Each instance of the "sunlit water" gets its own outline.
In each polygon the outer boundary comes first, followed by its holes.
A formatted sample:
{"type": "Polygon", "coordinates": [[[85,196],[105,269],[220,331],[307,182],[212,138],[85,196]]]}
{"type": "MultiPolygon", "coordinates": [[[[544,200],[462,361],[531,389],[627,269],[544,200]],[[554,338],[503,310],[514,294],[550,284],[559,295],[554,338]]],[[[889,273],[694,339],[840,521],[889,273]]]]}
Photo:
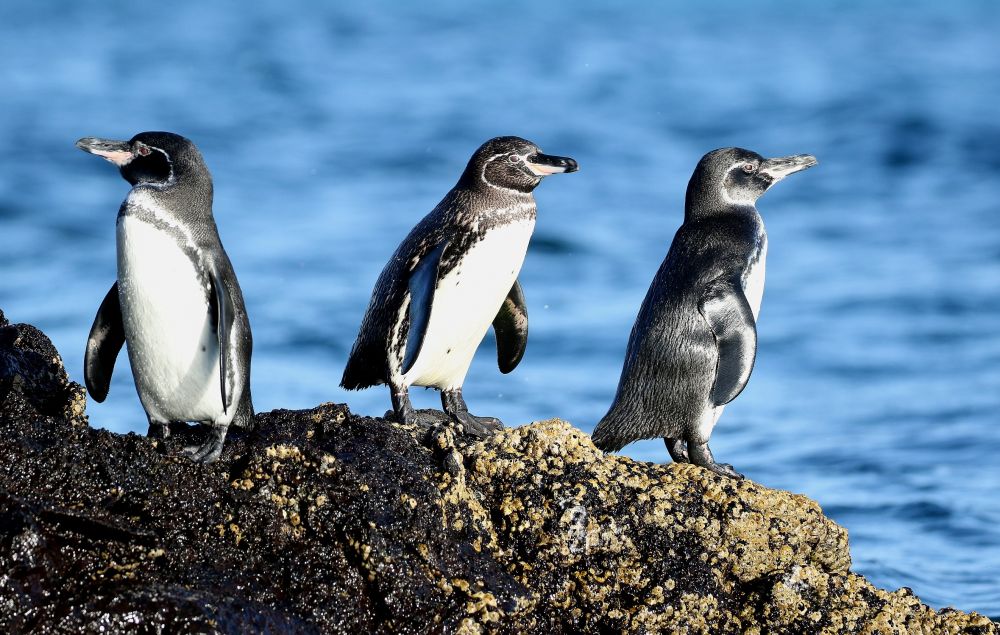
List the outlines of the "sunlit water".
{"type": "MultiPolygon", "coordinates": [[[[558,415],[589,431],[611,402],[634,315],[681,219],[684,187],[697,158],[716,146],[741,145],[771,156],[807,152],[819,156],[820,166],[782,182],[759,203],[771,240],[757,364],[747,390],[728,408],[712,439],[716,454],[760,483],[807,494],[849,530],[856,569],[883,587],[909,586],[927,602],[1000,615],[1000,421],[1000,37],[1000,6],[995,3],[748,3],[608,5],[596,2],[506,4],[504,13],[484,13],[479,3],[315,3],[302,6],[273,1],[237,4],[7,3],[0,11],[0,305],[11,320],[35,323],[53,337],[73,378],[82,382],[82,352],[93,314],[115,275],[114,216],[128,188],[111,166],[72,148],[80,136],[128,137],[143,129],[175,130],[196,140],[215,176],[217,222],[245,293],[255,335],[253,390],[257,409],[304,408],[325,401],[348,402],[357,413],[382,414],[390,404],[384,388],[349,394],[336,386],[378,272],[403,235],[453,185],[473,149],[490,136],[514,133],[580,162],[580,173],[550,178],[538,188],[539,222],[521,277],[531,312],[528,353],[513,375],[500,375],[490,339],[483,344],[465,384],[472,410],[515,424],[558,415]]],[[[92,424],[121,431],[146,429],[123,354],[107,402],[87,404],[92,424]]],[[[666,461],[662,443],[649,441],[625,449],[639,460],[666,461]]],[[[420,391],[417,406],[436,406],[436,393],[420,391]]]]}

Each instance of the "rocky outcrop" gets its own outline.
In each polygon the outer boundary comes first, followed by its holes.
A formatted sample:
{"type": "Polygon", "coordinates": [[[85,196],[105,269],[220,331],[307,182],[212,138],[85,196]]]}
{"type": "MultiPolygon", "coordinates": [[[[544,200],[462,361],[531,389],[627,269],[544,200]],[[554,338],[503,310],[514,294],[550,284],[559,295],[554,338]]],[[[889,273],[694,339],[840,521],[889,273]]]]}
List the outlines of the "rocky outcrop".
{"type": "Polygon", "coordinates": [[[384,419],[355,416],[344,405],[326,404],[304,411],[278,410],[259,415],[256,432],[232,432],[220,462],[197,466],[173,454],[200,433],[196,428],[179,431],[165,442],[88,427],[82,387],[67,380],[58,355],[44,334],[27,325],[7,325],[0,313],[0,629],[4,632],[232,632],[574,633],[585,632],[792,633],[998,633],[998,627],[980,615],[930,609],[905,589],[887,593],[851,572],[846,531],[823,516],[820,506],[804,497],[723,478],[691,465],[654,465],[600,453],[582,431],[555,419],[507,430],[485,441],[457,437],[447,424],[421,430],[384,419]]]}

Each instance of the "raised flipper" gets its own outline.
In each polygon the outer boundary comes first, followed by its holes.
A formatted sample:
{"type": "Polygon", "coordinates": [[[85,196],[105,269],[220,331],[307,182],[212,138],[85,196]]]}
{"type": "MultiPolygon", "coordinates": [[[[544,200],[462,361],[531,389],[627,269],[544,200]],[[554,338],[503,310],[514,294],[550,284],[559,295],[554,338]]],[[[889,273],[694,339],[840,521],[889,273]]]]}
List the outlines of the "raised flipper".
{"type": "Polygon", "coordinates": [[[232,406],[232,401],[235,390],[235,375],[230,373],[232,360],[231,355],[234,351],[231,341],[236,311],[230,293],[223,283],[221,274],[214,265],[211,269],[211,282],[212,292],[210,298],[210,304],[217,336],[220,361],[220,381],[221,395],[224,413],[227,413],[232,406]]]}
{"type": "MultiPolygon", "coordinates": [[[[708,323],[714,335],[718,350],[718,361],[715,380],[711,394],[711,401],[716,406],[725,405],[739,395],[746,385],[753,368],[756,352],[756,327],[751,308],[744,294],[738,277],[717,279],[710,283],[699,301],[699,310],[708,323]]],[[[690,455],[690,443],[688,449],[690,455]]]]}
{"type": "Polygon", "coordinates": [[[516,279],[493,322],[496,338],[499,370],[505,374],[510,372],[518,365],[524,354],[527,345],[528,319],[526,306],[522,290],[519,283],[516,279]]]}
{"type": "Polygon", "coordinates": [[[99,403],[104,401],[108,393],[116,359],[125,341],[125,335],[120,304],[117,281],[112,286],[99,307],[89,334],[85,357],[85,383],[92,398],[99,403]]]}
{"type": "Polygon", "coordinates": [[[402,371],[403,375],[410,370],[418,357],[430,318],[434,295],[437,285],[438,273],[441,257],[448,243],[444,241],[420,260],[410,275],[408,283],[408,288],[410,299],[408,312],[409,322],[405,356],[403,362],[402,371]]]}

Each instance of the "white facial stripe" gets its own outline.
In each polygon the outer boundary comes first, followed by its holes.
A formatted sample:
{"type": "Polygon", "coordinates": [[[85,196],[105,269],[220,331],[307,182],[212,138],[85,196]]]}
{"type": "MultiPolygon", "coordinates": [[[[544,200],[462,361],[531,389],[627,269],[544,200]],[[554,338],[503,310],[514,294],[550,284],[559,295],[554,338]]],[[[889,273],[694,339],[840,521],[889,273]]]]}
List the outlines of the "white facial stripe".
{"type": "Polygon", "coordinates": [[[175,176],[173,167],[173,163],[170,156],[163,150],[159,148],[151,146],[146,146],[153,150],[159,152],[163,155],[170,169],[170,173],[168,178],[166,182],[158,187],[164,187],[173,184],[175,181],[175,176]]]}
{"type": "MultiPolygon", "coordinates": [[[[734,197],[731,195],[730,188],[726,187],[725,182],[721,188],[722,198],[726,203],[736,206],[756,206],[757,197],[744,188],[740,188],[734,193],[738,194],[748,194],[744,197],[734,197]]],[[[739,161],[731,166],[729,172],[739,171],[745,176],[752,176],[752,174],[746,174],[742,167],[749,161],[739,161]]],[[[726,182],[732,177],[727,176],[726,182]]],[[[753,162],[755,166],[758,163],[753,162]]]]}
{"type": "MultiPolygon", "coordinates": [[[[505,159],[512,153],[493,154],[484,164],[480,176],[481,181],[488,186],[501,191],[523,193],[515,188],[506,188],[492,183],[485,177],[485,173],[487,166],[494,161],[500,159],[505,159]]],[[[530,152],[523,155],[516,155],[530,166],[532,165],[526,161],[526,157],[531,153],[530,152]]]]}

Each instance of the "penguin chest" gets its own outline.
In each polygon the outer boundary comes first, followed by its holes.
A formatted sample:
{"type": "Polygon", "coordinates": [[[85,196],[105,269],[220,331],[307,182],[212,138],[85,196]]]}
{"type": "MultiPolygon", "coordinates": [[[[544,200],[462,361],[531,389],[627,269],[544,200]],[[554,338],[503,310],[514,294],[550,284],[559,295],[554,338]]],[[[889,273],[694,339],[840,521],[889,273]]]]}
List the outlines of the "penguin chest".
{"type": "Polygon", "coordinates": [[[405,385],[433,386],[444,389],[460,387],[477,349],[518,276],[534,226],[534,219],[524,219],[490,229],[464,254],[460,255],[457,264],[437,280],[430,317],[419,355],[404,379],[405,385]]]}
{"type": "Polygon", "coordinates": [[[764,287],[767,250],[767,234],[761,233],[758,238],[756,248],[750,257],[743,278],[743,285],[744,293],[750,305],[755,321],[759,315],[764,287]]]}
{"type": "Polygon", "coordinates": [[[157,421],[219,421],[222,411],[219,371],[219,348],[209,300],[211,290],[208,279],[199,272],[183,237],[140,219],[126,215],[119,218],[117,232],[119,293],[129,358],[140,399],[147,413],[157,421]]]}

